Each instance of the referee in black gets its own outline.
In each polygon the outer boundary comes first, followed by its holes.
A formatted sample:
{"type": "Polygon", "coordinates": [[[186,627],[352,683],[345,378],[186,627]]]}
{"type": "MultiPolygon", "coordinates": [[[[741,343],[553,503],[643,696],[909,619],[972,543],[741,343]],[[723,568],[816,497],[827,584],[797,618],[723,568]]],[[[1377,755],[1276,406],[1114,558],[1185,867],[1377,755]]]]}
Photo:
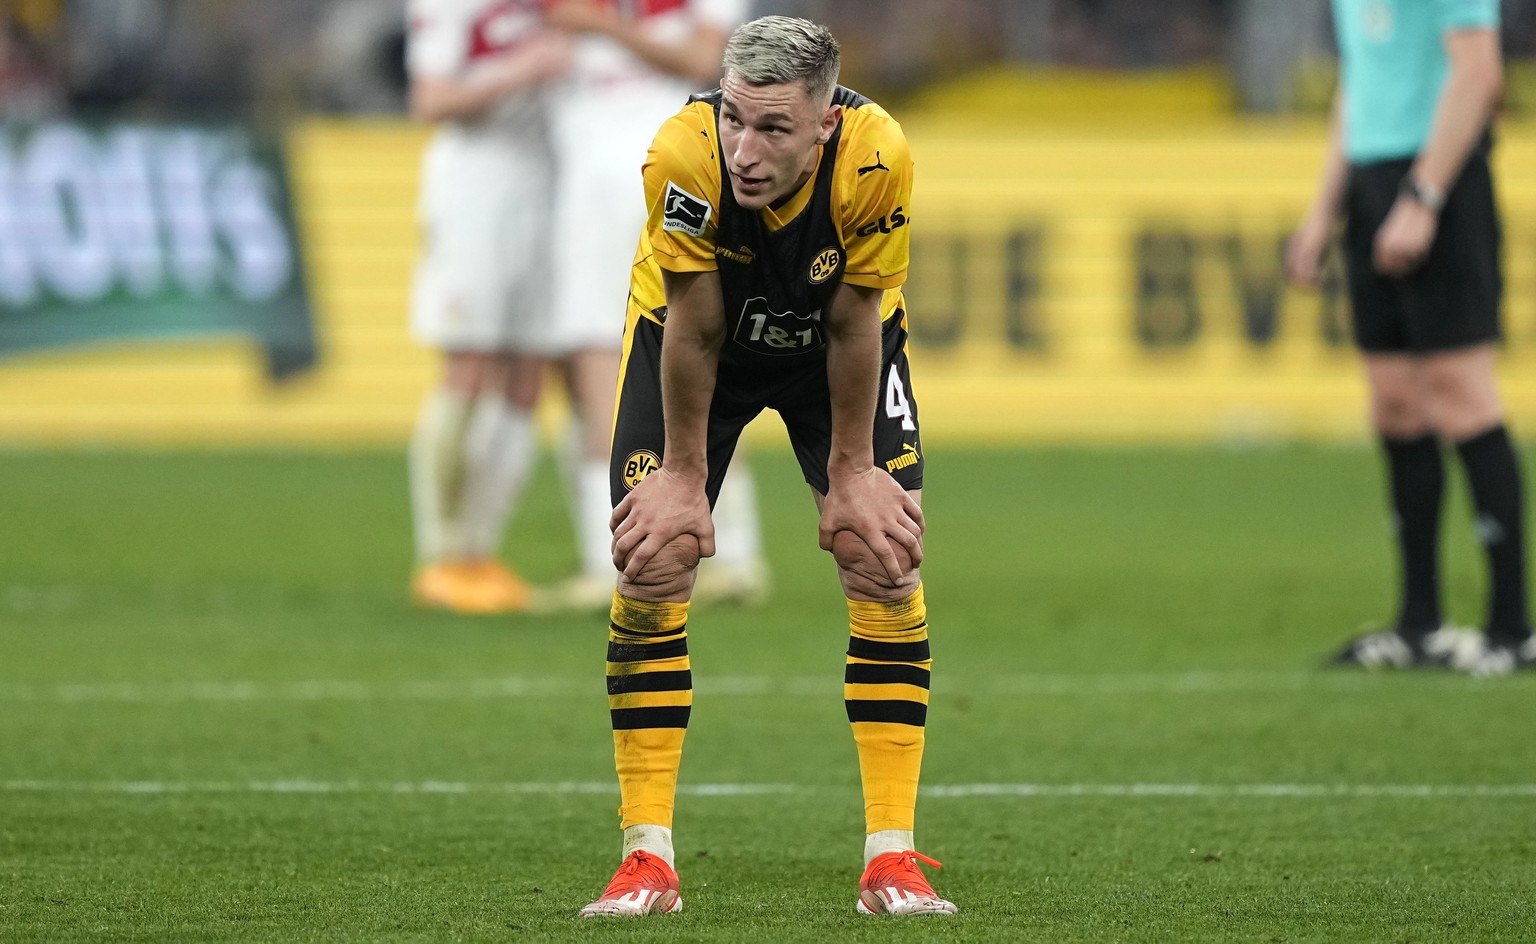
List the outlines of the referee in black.
{"type": "Polygon", "coordinates": [[[1527,610],[1523,494],[1518,458],[1506,426],[1494,371],[1501,296],[1500,229],[1489,164],[1492,119],[1503,88],[1498,0],[1332,0],[1342,77],[1334,106],[1328,161],[1313,205],[1289,244],[1286,269],[1292,282],[1314,286],[1337,217],[1346,216],[1344,244],[1355,339],[1363,355],[1371,397],[1372,421],[1384,447],[1401,564],[1401,604],[1394,626],[1350,639],[1336,661],[1370,667],[1448,666],[1480,675],[1503,675],[1536,664],[1527,610]],[[1455,446],[1470,485],[1489,570],[1487,620],[1481,634],[1447,627],[1442,620],[1438,560],[1439,526],[1444,487],[1443,442],[1455,446]]]}

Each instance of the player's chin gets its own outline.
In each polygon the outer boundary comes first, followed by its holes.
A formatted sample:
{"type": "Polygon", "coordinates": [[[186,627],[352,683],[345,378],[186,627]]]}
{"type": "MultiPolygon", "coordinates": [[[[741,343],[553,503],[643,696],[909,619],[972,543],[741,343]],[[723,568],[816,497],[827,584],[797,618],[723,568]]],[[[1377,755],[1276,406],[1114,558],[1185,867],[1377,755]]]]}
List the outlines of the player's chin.
{"type": "Polygon", "coordinates": [[[741,183],[737,178],[733,177],[731,183],[734,199],[741,208],[751,211],[759,210],[768,206],[775,196],[769,191],[766,180],[756,185],[741,183]]]}

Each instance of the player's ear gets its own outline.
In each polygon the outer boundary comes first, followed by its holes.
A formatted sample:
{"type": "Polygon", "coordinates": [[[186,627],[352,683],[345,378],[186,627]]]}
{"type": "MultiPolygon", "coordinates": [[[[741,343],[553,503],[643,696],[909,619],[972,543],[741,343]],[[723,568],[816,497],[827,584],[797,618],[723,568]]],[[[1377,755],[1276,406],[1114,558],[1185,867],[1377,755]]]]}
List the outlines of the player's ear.
{"type": "Polygon", "coordinates": [[[843,106],[839,104],[830,104],[823,114],[820,123],[817,143],[824,146],[830,139],[837,127],[842,114],[843,106]]]}

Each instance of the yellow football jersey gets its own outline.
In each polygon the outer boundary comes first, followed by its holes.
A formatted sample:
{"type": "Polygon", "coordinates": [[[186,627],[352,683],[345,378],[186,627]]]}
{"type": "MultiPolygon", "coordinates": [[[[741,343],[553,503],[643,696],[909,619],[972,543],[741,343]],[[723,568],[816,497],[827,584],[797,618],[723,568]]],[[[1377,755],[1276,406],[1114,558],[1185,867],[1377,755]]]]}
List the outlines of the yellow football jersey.
{"type": "Polygon", "coordinates": [[[839,281],[884,290],[881,307],[882,320],[905,311],[902,291],[909,259],[913,162],[900,125],[880,106],[842,87],[833,100],[844,105],[840,126],[820,153],[816,173],[781,207],[750,211],[740,208],[723,180],[717,128],[720,93],[696,97],[661,127],[654,140],[643,171],[649,213],[632,271],[629,317],[666,321],[661,272],[721,271],[726,316],[732,336],[763,354],[797,354],[820,348],[820,307],[839,281]]]}

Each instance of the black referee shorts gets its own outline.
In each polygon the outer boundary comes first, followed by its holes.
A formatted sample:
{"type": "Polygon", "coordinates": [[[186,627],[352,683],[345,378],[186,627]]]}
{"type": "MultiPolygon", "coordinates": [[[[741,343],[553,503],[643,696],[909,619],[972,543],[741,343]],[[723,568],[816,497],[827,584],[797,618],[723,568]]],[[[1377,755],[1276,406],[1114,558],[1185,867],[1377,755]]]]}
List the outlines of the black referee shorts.
{"type": "MultiPolygon", "coordinates": [[[[831,406],[824,352],[788,357],[765,357],[736,348],[726,339],[708,419],[708,477],[706,492],[713,507],[741,432],[764,408],[780,413],[806,482],[825,496],[829,485],[827,471],[831,440],[831,406]]],[[[642,317],[626,340],[611,456],[610,493],[615,506],[641,479],[662,464],[665,440],[660,381],[661,350],[665,329],[642,317]]],[[[898,311],[882,326],[882,367],[872,437],[876,465],[884,468],[907,490],[923,487],[923,466],[916,401],[912,392],[902,312],[898,311]]]]}
{"type": "Polygon", "coordinates": [[[1426,353],[1456,349],[1499,339],[1502,275],[1500,270],[1501,232],[1489,163],[1489,147],[1486,141],[1470,155],[1464,169],[1449,192],[1429,254],[1418,268],[1403,278],[1387,277],[1376,270],[1373,259],[1375,237],[1399,194],[1400,183],[1412,166],[1412,158],[1351,165],[1348,179],[1344,249],[1356,343],[1363,351],[1373,353],[1426,353]]]}

